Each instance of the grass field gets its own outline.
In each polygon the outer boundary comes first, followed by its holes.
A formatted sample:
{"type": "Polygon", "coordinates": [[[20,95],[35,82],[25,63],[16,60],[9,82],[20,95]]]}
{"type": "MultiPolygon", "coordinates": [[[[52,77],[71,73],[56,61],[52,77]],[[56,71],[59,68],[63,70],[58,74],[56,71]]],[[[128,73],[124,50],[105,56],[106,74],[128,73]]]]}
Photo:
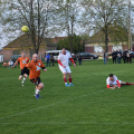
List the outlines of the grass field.
{"type": "Polygon", "coordinates": [[[57,67],[48,67],[48,72],[42,72],[41,79],[45,86],[40,95],[43,97],[38,100],[36,100],[34,96],[34,86],[28,79],[25,84],[25,87],[22,87],[18,78],[20,71],[18,67],[12,70],[7,68],[3,68],[0,64],[0,134],[134,134],[134,86],[125,86],[120,89],[112,90],[106,89],[106,79],[109,73],[114,73],[121,80],[130,82],[134,82],[134,64],[126,64],[114,65],[111,63],[107,65],[103,65],[102,60],[97,60],[95,61],[88,61],[84,62],[84,65],[75,67],[71,66],[74,87],[65,87],[62,79],[62,75],[57,67]]]}

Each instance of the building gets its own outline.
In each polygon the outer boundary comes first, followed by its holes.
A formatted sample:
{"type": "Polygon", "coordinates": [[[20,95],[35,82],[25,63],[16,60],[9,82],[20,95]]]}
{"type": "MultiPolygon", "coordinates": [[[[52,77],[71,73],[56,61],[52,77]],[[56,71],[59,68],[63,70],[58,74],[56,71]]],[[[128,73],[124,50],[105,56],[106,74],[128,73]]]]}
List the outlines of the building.
{"type": "MultiPolygon", "coordinates": [[[[110,26],[109,30],[109,34],[108,39],[109,40],[108,47],[108,52],[112,52],[114,48],[114,50],[120,49],[124,49],[128,48],[128,37],[127,30],[126,30],[120,26],[116,26],[117,25],[113,26],[110,26]]],[[[88,39],[85,43],[85,52],[96,53],[102,53],[103,51],[104,48],[105,50],[105,36],[103,32],[102,31],[98,31],[98,32],[88,39]]]]}
{"type": "MultiPolygon", "coordinates": [[[[34,51],[32,43],[32,41],[33,40],[29,39],[29,37],[25,34],[20,37],[14,40],[7,45],[8,46],[3,47],[3,51],[0,54],[3,55],[4,59],[4,61],[9,61],[10,57],[13,55],[20,55],[22,51],[25,51],[26,52],[26,56],[31,57],[33,56],[31,55],[35,52],[34,51]]],[[[48,50],[55,50],[56,48],[56,43],[53,42],[52,39],[46,38],[47,39],[42,39],[40,46],[40,48],[38,54],[40,59],[44,59],[45,53],[48,50]]]]}

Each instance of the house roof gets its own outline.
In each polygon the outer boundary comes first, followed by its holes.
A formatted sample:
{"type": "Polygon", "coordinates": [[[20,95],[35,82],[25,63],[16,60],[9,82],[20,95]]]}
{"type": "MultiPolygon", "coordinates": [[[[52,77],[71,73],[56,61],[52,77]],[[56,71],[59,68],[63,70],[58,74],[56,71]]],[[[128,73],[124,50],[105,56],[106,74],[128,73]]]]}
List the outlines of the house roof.
{"type": "MultiPolygon", "coordinates": [[[[25,34],[17,38],[8,44],[7,46],[3,47],[3,49],[6,48],[28,48],[33,47],[32,42],[32,40],[26,35],[28,34],[25,34]]],[[[40,46],[44,47],[48,46],[52,47],[50,46],[55,46],[55,44],[51,41],[53,40],[49,39],[45,38],[44,40],[43,38],[40,46]]]]}
{"type": "Polygon", "coordinates": [[[56,43],[61,39],[66,39],[68,37],[54,37],[56,38],[52,38],[52,40],[55,44],[56,43]]]}
{"type": "MultiPolygon", "coordinates": [[[[116,42],[127,41],[128,40],[127,29],[126,31],[123,27],[119,26],[110,26],[108,30],[109,34],[108,38],[109,42],[116,42]]],[[[85,42],[87,43],[101,43],[105,41],[105,36],[103,31],[99,31],[91,37],[85,42]]]]}

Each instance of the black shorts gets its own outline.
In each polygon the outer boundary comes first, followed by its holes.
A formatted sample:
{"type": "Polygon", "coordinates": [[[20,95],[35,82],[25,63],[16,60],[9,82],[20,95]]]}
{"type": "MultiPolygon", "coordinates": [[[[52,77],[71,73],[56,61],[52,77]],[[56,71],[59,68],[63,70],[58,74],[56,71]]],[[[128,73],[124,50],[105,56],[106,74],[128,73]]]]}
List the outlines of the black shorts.
{"type": "Polygon", "coordinates": [[[21,75],[27,74],[28,76],[30,72],[28,68],[26,67],[24,67],[21,71],[21,75]]]}
{"type": "Polygon", "coordinates": [[[38,86],[41,82],[41,81],[39,76],[38,78],[30,79],[31,82],[38,86]]]}

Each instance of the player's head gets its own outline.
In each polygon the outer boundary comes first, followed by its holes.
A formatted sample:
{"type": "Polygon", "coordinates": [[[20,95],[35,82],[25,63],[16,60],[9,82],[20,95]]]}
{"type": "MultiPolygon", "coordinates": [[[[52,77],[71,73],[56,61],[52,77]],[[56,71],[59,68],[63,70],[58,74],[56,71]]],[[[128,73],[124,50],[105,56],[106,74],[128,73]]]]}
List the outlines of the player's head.
{"type": "Polygon", "coordinates": [[[64,48],[62,48],[62,53],[65,54],[66,54],[66,49],[64,48]]]}
{"type": "Polygon", "coordinates": [[[38,60],[38,56],[35,52],[35,54],[33,54],[32,58],[36,63],[38,60]]]}
{"type": "Polygon", "coordinates": [[[22,52],[21,55],[23,57],[25,57],[25,52],[22,52]]]}
{"type": "Polygon", "coordinates": [[[113,74],[109,74],[110,80],[114,80],[114,76],[113,78],[114,75],[113,74]]]}

